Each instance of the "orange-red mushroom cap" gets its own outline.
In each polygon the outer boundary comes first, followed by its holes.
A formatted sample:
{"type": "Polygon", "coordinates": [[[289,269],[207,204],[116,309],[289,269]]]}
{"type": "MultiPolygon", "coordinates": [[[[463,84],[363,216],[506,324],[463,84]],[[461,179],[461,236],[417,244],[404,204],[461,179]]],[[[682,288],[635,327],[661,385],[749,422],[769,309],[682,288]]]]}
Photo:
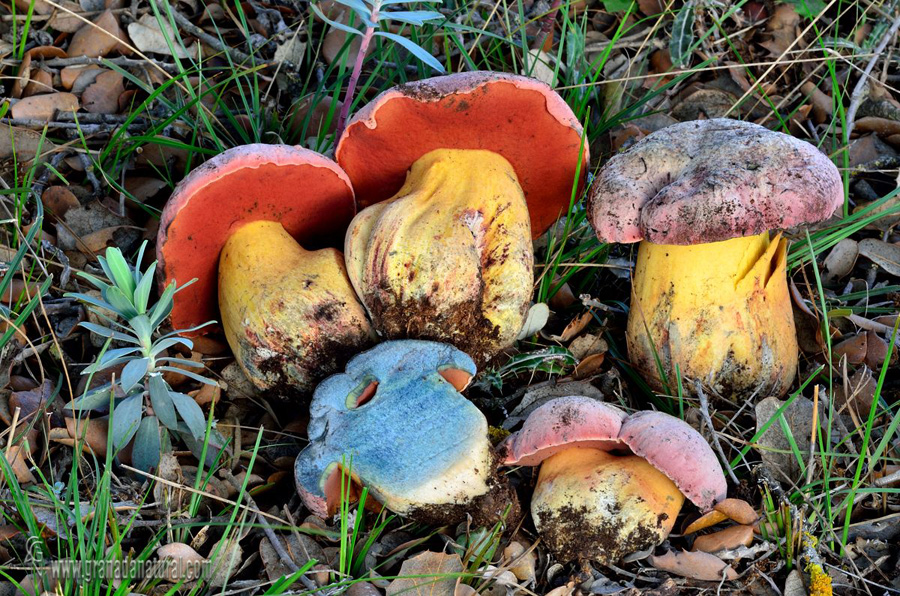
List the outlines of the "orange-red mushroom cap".
{"type": "MultiPolygon", "coordinates": [[[[182,180],[163,209],[157,241],[157,255],[160,262],[160,283],[167,284],[174,279],[180,285],[196,278],[196,282],[177,294],[171,316],[172,327],[176,329],[188,329],[217,318],[217,270],[220,251],[231,234],[246,223],[263,220],[279,222],[304,248],[340,245],[347,226],[355,213],[355,199],[349,179],[335,162],[315,152],[299,147],[280,145],[251,144],[230,149],[204,163],[182,180]]],[[[198,333],[207,333],[211,328],[204,328],[198,333]]]]}
{"type": "Polygon", "coordinates": [[[589,160],[587,143],[581,152],[582,127],[565,101],[546,84],[531,78],[508,74],[476,71],[422,80],[395,87],[380,94],[350,120],[337,146],[335,158],[351,179],[361,208],[388,199],[400,189],[412,164],[426,153],[438,149],[476,149],[493,151],[504,157],[513,166],[527,201],[534,235],[539,235],[567,211],[577,170],[579,192],[582,188],[589,160]],[[583,160],[579,169],[579,154],[583,160]]]}
{"type": "Polygon", "coordinates": [[[615,407],[586,397],[570,396],[555,399],[534,410],[526,420],[521,430],[507,438],[501,449],[504,465],[535,466],[559,451],[574,447],[629,451],[644,459],[675,483],[679,490],[704,512],[726,497],[727,483],[718,460],[706,440],[688,424],[673,416],[659,412],[637,412],[629,416],[615,407]]]}

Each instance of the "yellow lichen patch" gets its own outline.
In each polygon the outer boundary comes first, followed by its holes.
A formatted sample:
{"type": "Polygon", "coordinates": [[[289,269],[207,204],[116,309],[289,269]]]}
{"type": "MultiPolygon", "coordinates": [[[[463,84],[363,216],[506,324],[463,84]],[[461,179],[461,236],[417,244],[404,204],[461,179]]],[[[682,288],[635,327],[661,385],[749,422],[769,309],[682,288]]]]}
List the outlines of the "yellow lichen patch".
{"type": "Polygon", "coordinates": [[[767,232],[759,235],[691,246],[657,245],[642,241],[639,250],[632,290],[632,306],[628,322],[627,337],[630,359],[657,387],[661,386],[654,350],[672,387],[675,377],[675,364],[679,366],[682,377],[709,383],[724,395],[746,396],[756,391],[761,395],[782,395],[793,380],[797,366],[797,342],[786,278],[786,241],[777,236],[771,243],[767,232]]]}
{"type": "Polygon", "coordinates": [[[375,328],[387,338],[417,338],[449,342],[470,354],[481,365],[513,342],[523,324],[533,287],[533,253],[528,209],[514,170],[505,158],[490,151],[441,149],[428,153],[414,163],[402,188],[393,198],[363,210],[352,222],[345,241],[349,277],[372,317],[375,328]]]}
{"type": "Polygon", "coordinates": [[[237,360],[249,378],[257,387],[283,392],[311,390],[319,380],[341,368],[351,356],[374,342],[374,333],[348,280],[341,253],[333,248],[307,252],[276,222],[261,221],[246,224],[231,235],[221,253],[219,267],[219,303],[224,331],[237,360]]]}
{"type": "Polygon", "coordinates": [[[601,450],[586,448],[571,448],[554,455],[543,462],[531,506],[535,526],[552,551],[565,560],[584,557],[604,563],[614,563],[623,556],[661,543],[669,535],[685,498],[672,481],[642,458],[633,455],[617,456],[601,450]]]}

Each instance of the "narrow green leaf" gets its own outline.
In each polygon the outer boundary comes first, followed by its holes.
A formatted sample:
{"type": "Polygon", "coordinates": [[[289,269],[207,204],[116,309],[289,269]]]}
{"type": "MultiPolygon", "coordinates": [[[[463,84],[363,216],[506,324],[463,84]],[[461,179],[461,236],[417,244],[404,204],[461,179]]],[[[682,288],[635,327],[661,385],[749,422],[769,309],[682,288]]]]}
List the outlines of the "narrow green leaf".
{"type": "Polygon", "coordinates": [[[80,397],[73,400],[65,406],[65,409],[84,411],[96,410],[110,406],[111,396],[111,385],[108,383],[89,391],[80,397]]]}
{"type": "Polygon", "coordinates": [[[422,62],[436,71],[441,73],[445,72],[443,65],[433,56],[423,48],[403,36],[384,31],[376,31],[375,35],[387,38],[397,43],[406,49],[422,62]]]}
{"type": "Polygon", "coordinates": [[[669,48],[670,56],[674,67],[680,68],[690,61],[691,49],[694,39],[694,0],[687,0],[676,15],[673,24],[672,37],[669,48]]]}
{"type": "Polygon", "coordinates": [[[125,366],[122,371],[120,382],[123,390],[127,395],[143,378],[147,372],[149,364],[149,358],[139,358],[128,362],[125,366]]]}
{"type": "Polygon", "coordinates": [[[160,366],[155,369],[161,371],[172,372],[183,375],[208,385],[217,385],[216,382],[195,373],[185,370],[169,366],[160,366]]]}
{"type": "Polygon", "coordinates": [[[129,442],[136,432],[139,424],[143,409],[142,395],[135,395],[126,398],[120,403],[116,407],[113,413],[112,423],[113,445],[116,449],[121,449],[129,442]]]}
{"type": "Polygon", "coordinates": [[[131,269],[119,248],[113,247],[107,249],[106,254],[106,259],[109,270],[112,276],[111,280],[129,300],[132,304],[135,287],[135,283],[131,269]]]}
{"type": "Polygon", "coordinates": [[[196,402],[189,396],[185,394],[176,392],[170,392],[169,394],[182,420],[185,422],[194,438],[199,439],[205,434],[205,421],[202,410],[196,402]]]}
{"type": "Polygon", "coordinates": [[[151,403],[154,411],[163,425],[174,430],[177,426],[177,418],[174,404],[170,395],[170,389],[163,379],[161,374],[155,373],[150,376],[148,385],[151,403]]]}
{"type": "Polygon", "coordinates": [[[110,286],[102,292],[103,298],[111,305],[113,310],[125,319],[130,319],[138,315],[138,314],[131,301],[117,286],[110,286]]]}
{"type": "Polygon", "coordinates": [[[149,344],[152,337],[153,327],[149,318],[144,314],[140,314],[128,320],[129,325],[134,331],[141,343],[145,345],[149,344]]]}
{"type": "Polygon", "coordinates": [[[147,416],[142,419],[136,433],[132,453],[132,462],[135,468],[148,472],[159,465],[160,457],[160,434],[159,422],[155,416],[147,416]]]}
{"type": "Polygon", "coordinates": [[[179,337],[175,337],[173,338],[169,338],[161,339],[154,343],[150,351],[151,356],[155,357],[165,350],[166,350],[177,345],[182,345],[191,351],[193,348],[193,342],[187,338],[179,337]]]}
{"type": "Polygon", "coordinates": [[[321,19],[336,29],[355,35],[361,35],[362,32],[349,26],[343,24],[330,19],[320,10],[316,4],[310,4],[310,7],[316,14],[321,19]]]}
{"type": "Polygon", "coordinates": [[[140,315],[146,313],[148,305],[150,293],[152,289],[155,271],[157,263],[153,262],[149,267],[135,289],[134,296],[134,304],[135,308],[140,315]]]}

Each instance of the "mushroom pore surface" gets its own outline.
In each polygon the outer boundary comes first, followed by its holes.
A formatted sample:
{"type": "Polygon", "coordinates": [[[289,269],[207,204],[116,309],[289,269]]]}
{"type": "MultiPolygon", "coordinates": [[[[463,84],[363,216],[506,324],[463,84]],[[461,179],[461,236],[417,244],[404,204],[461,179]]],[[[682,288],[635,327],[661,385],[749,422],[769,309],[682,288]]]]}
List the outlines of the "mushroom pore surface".
{"type": "Polygon", "coordinates": [[[414,163],[401,190],[392,198],[366,208],[355,217],[346,236],[345,248],[349,278],[371,316],[375,329],[388,339],[412,338],[445,341],[469,353],[480,366],[512,343],[523,325],[532,293],[533,273],[533,252],[528,208],[516,174],[509,162],[497,153],[482,150],[440,149],[425,154],[414,163]]]}
{"type": "Polygon", "coordinates": [[[338,370],[355,354],[375,342],[374,333],[347,277],[341,253],[333,248],[307,252],[276,221],[258,221],[243,225],[230,236],[222,251],[219,264],[219,305],[226,338],[245,374],[258,388],[286,395],[311,391],[319,380],[338,370]]]}

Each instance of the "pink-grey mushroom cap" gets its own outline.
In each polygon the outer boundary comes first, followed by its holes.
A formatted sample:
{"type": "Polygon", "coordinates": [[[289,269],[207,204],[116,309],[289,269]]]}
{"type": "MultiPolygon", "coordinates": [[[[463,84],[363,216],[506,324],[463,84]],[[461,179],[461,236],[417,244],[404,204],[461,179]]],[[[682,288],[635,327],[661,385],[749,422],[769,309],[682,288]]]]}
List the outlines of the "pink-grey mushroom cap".
{"type": "Polygon", "coordinates": [[[656,131],[610,159],[598,174],[588,196],[589,218],[599,238],[603,241],[625,243],[647,240],[656,244],[685,245],[709,243],[817,222],[829,218],[844,201],[843,185],[839,171],[829,158],[809,143],[752,123],[722,118],[708,120],[683,122],[656,131]]]}
{"type": "Polygon", "coordinates": [[[600,449],[606,451],[625,448],[619,437],[623,422],[627,416],[622,410],[608,404],[584,397],[571,396],[555,399],[534,410],[528,417],[519,431],[508,437],[501,450],[504,465],[535,466],[559,451],[575,446],[600,449]]]}
{"type": "Polygon", "coordinates": [[[521,430],[507,438],[501,449],[504,465],[535,466],[559,451],[573,447],[629,451],[643,458],[674,482],[680,491],[703,511],[709,510],[727,495],[727,483],[716,456],[702,435],[682,420],[661,412],[641,411],[628,416],[619,409],[587,397],[571,396],[555,399],[534,410],[526,420],[521,430]]]}

